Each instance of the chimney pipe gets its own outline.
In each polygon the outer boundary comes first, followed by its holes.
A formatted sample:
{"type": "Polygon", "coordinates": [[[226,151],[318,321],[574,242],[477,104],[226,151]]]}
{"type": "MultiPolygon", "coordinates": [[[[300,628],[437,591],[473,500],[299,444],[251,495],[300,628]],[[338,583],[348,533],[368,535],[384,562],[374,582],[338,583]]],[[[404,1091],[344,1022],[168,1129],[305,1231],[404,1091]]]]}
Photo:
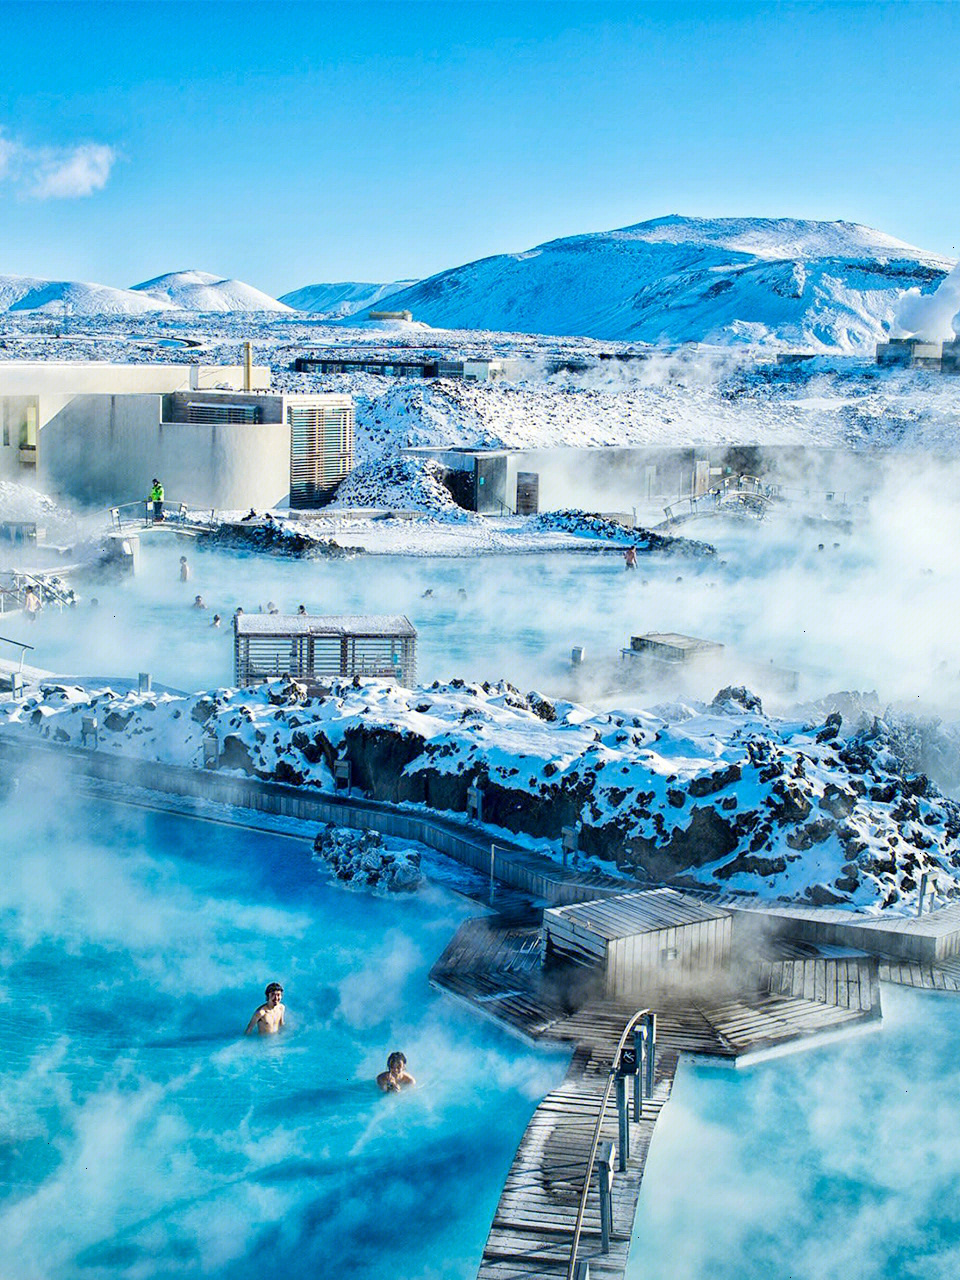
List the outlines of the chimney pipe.
{"type": "Polygon", "coordinates": [[[248,340],[244,344],[244,391],[249,393],[252,389],[252,342],[248,340]]]}

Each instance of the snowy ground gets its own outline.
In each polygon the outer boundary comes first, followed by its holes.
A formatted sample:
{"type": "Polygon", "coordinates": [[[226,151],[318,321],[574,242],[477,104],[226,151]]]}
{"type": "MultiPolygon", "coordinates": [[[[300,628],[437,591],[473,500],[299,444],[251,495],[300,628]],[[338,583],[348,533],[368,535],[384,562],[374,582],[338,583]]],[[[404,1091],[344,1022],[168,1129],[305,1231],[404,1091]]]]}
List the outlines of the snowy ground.
{"type": "Polygon", "coordinates": [[[630,351],[629,345],[591,340],[369,324],[354,329],[309,322],[298,316],[211,315],[175,321],[150,318],[73,317],[65,334],[46,318],[0,315],[0,358],[25,359],[238,363],[242,357],[242,341],[253,339],[256,362],[270,364],[275,387],[293,391],[324,390],[350,392],[357,402],[357,455],[360,462],[394,455],[403,446],[519,447],[716,444],[802,445],[859,450],[901,448],[954,450],[960,403],[960,379],[921,371],[881,370],[867,358],[821,356],[800,366],[777,366],[766,353],[690,347],[626,365],[597,359],[599,351],[630,351]],[[402,348],[431,351],[452,359],[465,355],[521,356],[524,375],[522,382],[484,385],[452,381],[399,380],[369,375],[321,375],[292,373],[294,357],[319,348],[357,351],[402,348]],[[562,358],[587,361],[586,372],[548,374],[550,363],[562,358]],[[157,343],[184,337],[202,344],[190,352],[157,343]]]}

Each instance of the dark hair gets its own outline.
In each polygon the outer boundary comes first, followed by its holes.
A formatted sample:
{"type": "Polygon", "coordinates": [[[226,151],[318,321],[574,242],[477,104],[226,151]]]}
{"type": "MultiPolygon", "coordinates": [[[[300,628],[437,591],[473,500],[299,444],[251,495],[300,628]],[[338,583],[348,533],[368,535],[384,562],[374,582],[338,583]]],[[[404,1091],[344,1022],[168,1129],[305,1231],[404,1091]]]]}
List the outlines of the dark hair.
{"type": "Polygon", "coordinates": [[[398,1050],[390,1053],[387,1060],[387,1065],[388,1071],[393,1069],[394,1066],[405,1066],[407,1061],[404,1054],[398,1050]]]}
{"type": "Polygon", "coordinates": [[[283,987],[279,982],[270,982],[265,989],[265,996],[269,997],[274,990],[279,991],[282,995],[283,987]]]}

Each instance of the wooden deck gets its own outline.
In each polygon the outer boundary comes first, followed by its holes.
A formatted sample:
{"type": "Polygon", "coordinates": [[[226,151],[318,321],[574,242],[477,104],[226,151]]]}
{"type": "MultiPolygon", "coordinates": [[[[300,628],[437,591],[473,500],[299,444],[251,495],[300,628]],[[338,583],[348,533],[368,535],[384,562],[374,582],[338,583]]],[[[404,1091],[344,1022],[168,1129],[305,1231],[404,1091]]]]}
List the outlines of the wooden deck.
{"type": "MultiPolygon", "coordinates": [[[[518,1280],[565,1277],[584,1172],[604,1087],[618,1040],[635,1007],[598,999],[590,993],[590,973],[577,967],[554,972],[541,970],[538,922],[534,919],[507,921],[494,916],[464,922],[432,969],[431,982],[487,1017],[532,1041],[558,1041],[572,1046],[572,1059],[563,1083],[544,1098],[531,1117],[508,1173],[478,1271],[479,1280],[518,1280]]],[[[647,1152],[659,1113],[669,1097],[681,1052],[735,1063],[756,1055],[809,1043],[815,1038],[875,1022],[880,1016],[878,960],[865,956],[778,953],[749,967],[737,988],[718,989],[712,996],[652,992],[647,1004],[657,1013],[657,1052],[654,1094],[644,1100],[639,1122],[630,1121],[630,1160],[626,1172],[614,1174],[611,1252],[600,1256],[599,1200],[596,1185],[590,1191],[579,1257],[589,1257],[592,1276],[618,1280],[624,1273],[647,1152]]],[[[615,1101],[609,1102],[601,1135],[617,1144],[618,1124],[615,1101]]]]}
{"type": "Polygon", "coordinates": [[[952,992],[960,992],[960,957],[952,957],[935,964],[929,964],[892,960],[881,960],[879,967],[879,977],[882,981],[929,990],[952,992]]]}

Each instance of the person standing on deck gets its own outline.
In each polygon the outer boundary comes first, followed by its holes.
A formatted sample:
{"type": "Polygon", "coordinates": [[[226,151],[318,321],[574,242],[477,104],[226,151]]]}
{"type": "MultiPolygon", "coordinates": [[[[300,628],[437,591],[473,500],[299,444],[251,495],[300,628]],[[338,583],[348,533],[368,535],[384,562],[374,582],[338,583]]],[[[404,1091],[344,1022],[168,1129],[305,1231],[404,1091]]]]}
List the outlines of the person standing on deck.
{"type": "Polygon", "coordinates": [[[285,1007],[282,1002],[283,988],[278,982],[270,982],[265,989],[265,1003],[254,1012],[245,1030],[244,1035],[250,1034],[255,1028],[260,1035],[275,1034],[284,1026],[285,1012],[285,1007]]]}
{"type": "Polygon", "coordinates": [[[150,494],[150,501],[153,505],[153,516],[154,522],[159,522],[163,520],[164,489],[159,479],[154,477],[150,494]]]}

